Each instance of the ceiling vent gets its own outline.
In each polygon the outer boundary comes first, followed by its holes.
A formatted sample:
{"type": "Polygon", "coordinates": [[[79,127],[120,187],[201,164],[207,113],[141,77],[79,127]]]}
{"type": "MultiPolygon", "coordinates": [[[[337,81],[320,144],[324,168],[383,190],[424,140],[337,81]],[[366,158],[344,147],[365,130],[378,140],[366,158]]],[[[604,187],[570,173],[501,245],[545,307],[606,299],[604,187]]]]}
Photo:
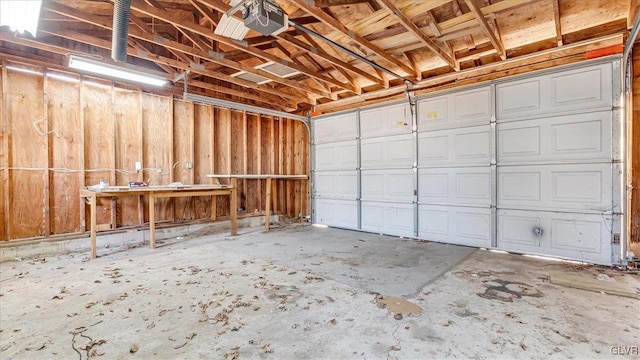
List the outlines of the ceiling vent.
{"type": "Polygon", "coordinates": [[[243,71],[239,71],[239,72],[232,74],[231,76],[259,84],[263,84],[271,81],[271,80],[261,76],[243,71]]]}
{"type": "Polygon", "coordinates": [[[280,64],[272,62],[268,62],[255,67],[256,69],[260,69],[262,70],[283,78],[287,78],[299,74],[300,72],[280,64]]]}

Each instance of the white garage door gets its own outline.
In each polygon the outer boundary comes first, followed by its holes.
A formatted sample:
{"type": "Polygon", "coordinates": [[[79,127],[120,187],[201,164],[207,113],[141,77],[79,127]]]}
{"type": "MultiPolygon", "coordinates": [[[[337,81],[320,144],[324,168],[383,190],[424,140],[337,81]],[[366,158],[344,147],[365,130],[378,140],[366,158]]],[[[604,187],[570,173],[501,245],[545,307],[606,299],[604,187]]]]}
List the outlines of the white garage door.
{"type": "Polygon", "coordinates": [[[618,115],[613,108],[614,80],[612,64],[608,63],[503,83],[496,85],[497,113],[497,203],[498,207],[497,246],[503,249],[557,256],[608,264],[612,262],[611,242],[614,225],[614,209],[618,201],[613,190],[619,184],[618,171],[614,165],[615,153],[612,148],[619,140],[613,138],[614,121],[618,115]]]}
{"type": "Polygon", "coordinates": [[[313,124],[314,146],[313,197],[315,222],[331,226],[352,229],[358,229],[358,169],[359,165],[358,152],[358,133],[357,112],[315,120],[313,124]]]}
{"type": "Polygon", "coordinates": [[[483,247],[492,247],[491,176],[491,130],[490,125],[492,114],[491,87],[485,86],[479,88],[418,101],[418,230],[419,238],[451,243],[483,247]]]}
{"type": "Polygon", "coordinates": [[[418,100],[413,109],[406,103],[361,110],[351,113],[314,119],[314,221],[334,226],[449,243],[568,258],[604,264],[618,263],[620,220],[620,181],[619,92],[619,59],[609,58],[551,71],[506,79],[418,100]]]}
{"type": "Polygon", "coordinates": [[[386,234],[411,237],[415,236],[414,204],[415,200],[415,139],[412,132],[413,122],[408,104],[399,104],[360,111],[361,163],[361,230],[386,234]]]}

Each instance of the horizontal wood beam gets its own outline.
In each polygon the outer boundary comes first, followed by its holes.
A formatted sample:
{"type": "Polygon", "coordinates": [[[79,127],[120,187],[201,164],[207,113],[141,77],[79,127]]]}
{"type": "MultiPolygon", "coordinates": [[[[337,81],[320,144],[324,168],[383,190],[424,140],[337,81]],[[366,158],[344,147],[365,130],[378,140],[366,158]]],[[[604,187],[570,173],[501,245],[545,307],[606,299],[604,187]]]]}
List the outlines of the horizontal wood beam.
{"type": "Polygon", "coordinates": [[[445,52],[432,40],[416,25],[408,18],[389,0],[377,0],[380,5],[390,13],[396,17],[401,25],[415,36],[430,50],[439,57],[452,68],[457,71],[459,70],[459,66],[453,57],[453,54],[449,54],[445,52]]]}

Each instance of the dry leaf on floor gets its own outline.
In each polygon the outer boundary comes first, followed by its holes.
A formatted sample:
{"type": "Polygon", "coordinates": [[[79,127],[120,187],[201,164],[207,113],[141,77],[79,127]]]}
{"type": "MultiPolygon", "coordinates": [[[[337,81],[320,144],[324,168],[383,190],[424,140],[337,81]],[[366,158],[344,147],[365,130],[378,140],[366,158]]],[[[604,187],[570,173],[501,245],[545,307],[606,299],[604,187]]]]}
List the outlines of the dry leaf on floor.
{"type": "Polygon", "coordinates": [[[194,332],[190,332],[186,337],[188,339],[192,339],[198,334],[194,332]]]}
{"type": "Polygon", "coordinates": [[[139,349],[139,345],[137,343],[133,343],[130,347],[130,348],[129,352],[132,353],[136,353],[139,349]]]}
{"type": "Polygon", "coordinates": [[[329,322],[334,325],[338,324],[337,323],[337,321],[334,317],[334,319],[331,319],[329,322]]]}
{"type": "Polygon", "coordinates": [[[262,346],[262,349],[264,353],[273,353],[274,351],[270,346],[270,344],[266,344],[262,346]]]}
{"type": "Polygon", "coordinates": [[[239,357],[239,351],[237,350],[232,350],[231,352],[227,353],[225,360],[237,360],[239,357]]]}
{"type": "Polygon", "coordinates": [[[155,327],[155,322],[152,321],[146,328],[149,329],[151,329],[155,327]]]}
{"type": "Polygon", "coordinates": [[[523,341],[522,343],[521,341],[520,346],[522,349],[522,350],[526,350],[527,348],[526,343],[525,345],[523,341]]]}
{"type": "Polygon", "coordinates": [[[174,349],[179,349],[183,347],[187,344],[187,342],[183,342],[185,343],[179,344],[174,346],[174,349]]]}

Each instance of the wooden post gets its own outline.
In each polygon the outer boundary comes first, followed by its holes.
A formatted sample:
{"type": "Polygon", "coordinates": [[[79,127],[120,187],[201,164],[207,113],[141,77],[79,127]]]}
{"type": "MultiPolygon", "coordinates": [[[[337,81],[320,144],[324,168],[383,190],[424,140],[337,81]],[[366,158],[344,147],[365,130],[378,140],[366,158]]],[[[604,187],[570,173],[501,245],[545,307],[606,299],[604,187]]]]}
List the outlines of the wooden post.
{"type": "Polygon", "coordinates": [[[6,61],[3,61],[2,66],[2,92],[3,92],[2,116],[4,135],[3,143],[5,160],[4,167],[4,179],[3,183],[4,189],[4,212],[5,230],[6,240],[10,240],[10,210],[9,212],[11,194],[10,183],[10,173],[9,168],[11,165],[11,149],[9,145],[10,133],[8,114],[9,113],[8,108],[9,103],[8,96],[8,87],[6,61]]]}
{"type": "MultiPolygon", "coordinates": [[[[46,169],[43,174],[44,188],[44,236],[49,237],[51,233],[51,221],[50,217],[51,213],[51,198],[50,189],[51,183],[50,179],[51,157],[51,148],[49,139],[51,134],[44,135],[44,142],[47,153],[47,163],[46,169]]],[[[44,130],[45,132],[49,132],[49,102],[47,92],[47,77],[43,73],[43,89],[43,114],[46,121],[46,126],[44,130]]]]}
{"type": "Polygon", "coordinates": [[[230,181],[232,187],[230,197],[231,197],[230,202],[231,229],[231,235],[233,236],[237,235],[237,211],[238,207],[237,194],[237,178],[231,178],[230,181]]]}
{"type": "Polygon", "coordinates": [[[149,209],[150,231],[150,246],[153,250],[155,247],[155,198],[153,194],[149,194],[149,209]]]}
{"type": "Polygon", "coordinates": [[[90,215],[91,237],[91,259],[95,259],[97,255],[96,249],[97,245],[96,237],[97,227],[97,198],[94,193],[90,198],[91,203],[90,206],[90,215]]]}
{"type": "MultiPolygon", "coordinates": [[[[79,94],[80,98],[79,102],[80,128],[80,141],[78,155],[80,167],[79,178],[79,188],[84,190],[85,184],[85,156],[84,152],[85,142],[85,120],[84,93],[83,89],[84,87],[84,82],[81,75],[79,85],[79,94]]],[[[80,229],[81,233],[86,233],[86,199],[82,198],[79,205],[80,219],[80,229]]]]}
{"type": "Polygon", "coordinates": [[[272,187],[271,181],[272,181],[271,177],[267,177],[266,180],[266,194],[265,215],[265,230],[269,230],[270,224],[270,219],[271,193],[271,185],[272,187]]]}

